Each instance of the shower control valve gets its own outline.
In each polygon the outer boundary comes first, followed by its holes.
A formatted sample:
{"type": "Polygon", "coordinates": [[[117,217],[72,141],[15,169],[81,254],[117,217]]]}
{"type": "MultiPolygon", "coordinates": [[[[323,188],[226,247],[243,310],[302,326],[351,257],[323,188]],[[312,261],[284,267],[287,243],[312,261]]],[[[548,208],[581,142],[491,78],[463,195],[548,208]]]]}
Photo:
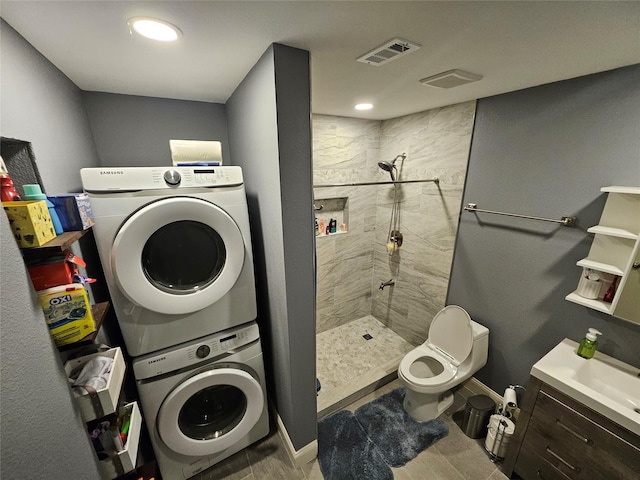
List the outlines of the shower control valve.
{"type": "Polygon", "coordinates": [[[403,234],[398,230],[392,230],[390,236],[390,241],[394,242],[398,247],[402,246],[403,242],[403,234]]]}

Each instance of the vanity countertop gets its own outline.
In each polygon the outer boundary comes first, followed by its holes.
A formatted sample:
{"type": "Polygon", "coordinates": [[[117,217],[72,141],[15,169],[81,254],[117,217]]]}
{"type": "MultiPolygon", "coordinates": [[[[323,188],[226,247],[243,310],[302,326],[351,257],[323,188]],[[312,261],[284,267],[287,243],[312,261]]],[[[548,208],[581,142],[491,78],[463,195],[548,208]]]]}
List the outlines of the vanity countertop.
{"type": "Polygon", "coordinates": [[[576,354],[578,343],[565,338],[531,368],[531,375],[553,387],[632,432],[640,436],[640,369],[634,367],[597,351],[592,359],[584,359],[576,354]]]}

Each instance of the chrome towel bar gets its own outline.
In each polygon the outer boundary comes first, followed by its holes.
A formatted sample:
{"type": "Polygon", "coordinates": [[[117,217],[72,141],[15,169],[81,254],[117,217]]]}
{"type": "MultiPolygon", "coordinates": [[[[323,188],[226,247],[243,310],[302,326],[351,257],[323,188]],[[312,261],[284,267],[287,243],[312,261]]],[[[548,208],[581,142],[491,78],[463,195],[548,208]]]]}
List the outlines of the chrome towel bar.
{"type": "Polygon", "coordinates": [[[528,219],[558,223],[564,226],[573,227],[577,220],[575,216],[564,216],[559,220],[555,219],[551,219],[526,215],[517,214],[494,211],[488,210],[478,209],[477,204],[473,203],[469,203],[463,209],[470,212],[476,212],[493,214],[509,216],[528,219]]]}
{"type": "Polygon", "coordinates": [[[400,184],[417,183],[421,183],[432,182],[436,184],[440,182],[439,178],[435,178],[433,179],[404,180],[398,181],[392,181],[370,182],[353,182],[345,183],[325,184],[321,184],[313,185],[313,188],[342,187],[355,186],[382,185],[400,184]]]}

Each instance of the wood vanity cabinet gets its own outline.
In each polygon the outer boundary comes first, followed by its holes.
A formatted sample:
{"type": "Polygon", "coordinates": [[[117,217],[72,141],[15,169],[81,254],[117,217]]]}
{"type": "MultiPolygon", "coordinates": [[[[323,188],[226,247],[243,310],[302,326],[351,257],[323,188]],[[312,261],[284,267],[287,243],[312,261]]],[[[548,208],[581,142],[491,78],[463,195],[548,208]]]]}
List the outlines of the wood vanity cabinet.
{"type": "Polygon", "coordinates": [[[521,478],[525,480],[569,480],[578,479],[601,480],[637,480],[640,476],[640,437],[532,376],[524,399],[514,435],[509,445],[503,468],[504,473],[510,478],[521,478]]]}

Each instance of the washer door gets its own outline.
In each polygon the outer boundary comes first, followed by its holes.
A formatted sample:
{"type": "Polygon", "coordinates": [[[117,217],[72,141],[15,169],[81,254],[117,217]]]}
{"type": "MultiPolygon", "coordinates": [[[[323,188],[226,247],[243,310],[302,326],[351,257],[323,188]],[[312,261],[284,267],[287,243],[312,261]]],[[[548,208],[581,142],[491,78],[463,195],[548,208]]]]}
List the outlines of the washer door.
{"type": "Polygon", "coordinates": [[[179,384],[165,399],[158,413],[157,427],[160,438],[170,449],[182,455],[195,456],[204,456],[219,452],[230,447],[246,436],[258,421],[263,411],[264,403],[262,388],[256,379],[244,370],[225,367],[202,372],[179,384]]]}
{"type": "Polygon", "coordinates": [[[166,314],[183,314],[198,311],[216,302],[230,290],[237,280],[242,270],[245,256],[243,237],[235,221],[224,211],[212,203],[192,197],[171,197],[146,205],[128,218],[119,229],[112,246],[111,261],[114,277],[123,294],[132,302],[149,310],[166,314]]]}

